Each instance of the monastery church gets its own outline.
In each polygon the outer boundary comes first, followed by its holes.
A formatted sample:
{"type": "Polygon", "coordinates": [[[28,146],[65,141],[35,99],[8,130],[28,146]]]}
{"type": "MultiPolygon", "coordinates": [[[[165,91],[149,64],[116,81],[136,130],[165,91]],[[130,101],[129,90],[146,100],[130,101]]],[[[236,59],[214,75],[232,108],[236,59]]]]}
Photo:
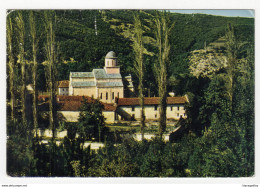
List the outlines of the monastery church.
{"type": "MultiPolygon", "coordinates": [[[[139,105],[139,99],[135,97],[131,97],[134,92],[134,88],[131,75],[122,77],[115,52],[109,51],[105,57],[105,65],[103,69],[93,69],[92,72],[70,72],[69,80],[59,81],[58,85],[58,95],[57,100],[60,105],[59,113],[61,113],[67,121],[76,122],[79,115],[79,109],[83,96],[89,101],[93,99],[99,99],[104,106],[103,113],[107,123],[113,123],[123,121],[134,121],[140,119],[141,109],[139,105]]],[[[167,120],[177,120],[182,117],[186,119],[184,105],[188,100],[187,96],[173,96],[167,98],[167,120]]],[[[144,97],[144,105],[146,121],[150,120],[155,121],[159,119],[159,97],[144,97]]],[[[39,101],[46,101],[46,97],[44,96],[39,96],[39,101]]]]}
{"type": "Polygon", "coordinates": [[[92,97],[98,99],[102,102],[107,103],[114,103],[116,98],[124,98],[124,92],[127,91],[134,92],[133,84],[131,79],[131,75],[126,77],[125,78],[127,86],[125,90],[121,74],[120,73],[120,68],[118,65],[118,61],[114,51],[110,51],[105,58],[105,67],[102,69],[95,69],[91,72],[71,72],[69,79],[69,95],[74,96],[87,96],[92,97]]]}

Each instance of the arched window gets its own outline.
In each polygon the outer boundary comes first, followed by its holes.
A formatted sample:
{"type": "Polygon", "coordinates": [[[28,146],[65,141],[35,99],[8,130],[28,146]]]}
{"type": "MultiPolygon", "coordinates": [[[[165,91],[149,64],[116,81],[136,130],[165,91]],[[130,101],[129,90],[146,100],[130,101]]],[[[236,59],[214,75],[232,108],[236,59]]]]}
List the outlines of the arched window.
{"type": "Polygon", "coordinates": [[[100,99],[102,99],[102,92],[100,95],[100,99]]]}
{"type": "Polygon", "coordinates": [[[108,92],[106,92],[106,100],[108,100],[108,92]]]}

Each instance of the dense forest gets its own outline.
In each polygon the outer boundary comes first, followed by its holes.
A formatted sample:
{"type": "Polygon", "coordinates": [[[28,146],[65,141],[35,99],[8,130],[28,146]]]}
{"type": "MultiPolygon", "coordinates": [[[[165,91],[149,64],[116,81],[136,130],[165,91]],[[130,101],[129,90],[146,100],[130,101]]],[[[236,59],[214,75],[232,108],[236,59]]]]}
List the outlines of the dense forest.
{"type": "MultiPolygon", "coordinates": [[[[7,17],[7,122],[7,174],[11,176],[33,176],[134,177],[246,177],[254,175],[254,76],[254,19],[250,18],[212,16],[201,14],[193,14],[189,15],[168,12],[164,12],[168,19],[168,23],[174,25],[169,34],[169,65],[167,71],[167,92],[173,91],[176,95],[188,94],[189,102],[185,107],[188,117],[182,123],[184,129],[180,135],[170,142],[164,142],[158,137],[151,140],[136,141],[127,136],[119,139],[111,137],[103,141],[106,146],[96,151],[82,147],[82,142],[89,134],[75,138],[75,132],[82,132],[86,119],[80,117],[78,128],[71,124],[64,124],[69,133],[58,146],[53,138],[47,145],[39,143],[39,137],[34,135],[35,124],[45,123],[39,117],[39,122],[24,120],[24,104],[28,98],[23,95],[25,89],[24,85],[33,84],[40,93],[55,89],[55,85],[51,85],[52,80],[68,80],[70,71],[90,72],[94,68],[103,68],[105,55],[110,51],[116,52],[123,75],[132,74],[137,92],[138,78],[134,68],[135,55],[132,47],[133,41],[124,35],[123,31],[131,29],[134,22],[134,16],[138,15],[144,28],[143,35],[150,40],[143,45],[147,51],[143,58],[144,64],[144,96],[159,96],[155,71],[158,55],[153,39],[157,37],[154,32],[153,17],[157,17],[158,11],[148,10],[144,11],[124,10],[57,10],[47,14],[48,11],[29,11],[25,10],[10,12],[7,17]],[[224,44],[219,48],[211,44],[220,39],[224,38],[224,44]],[[53,31],[55,35],[55,49],[51,43],[54,39],[53,31]],[[56,67],[51,66],[51,60],[56,61],[56,67]]],[[[83,102],[82,111],[95,110],[97,115],[101,107],[97,105],[85,106],[83,102]]],[[[53,129],[62,127],[58,124],[48,122],[47,128],[53,129]]],[[[96,122],[101,125],[104,133],[107,129],[102,122],[96,122]]],[[[25,106],[32,108],[37,105],[36,100],[33,104],[25,106]]],[[[92,133],[99,137],[95,126],[92,133]]]]}

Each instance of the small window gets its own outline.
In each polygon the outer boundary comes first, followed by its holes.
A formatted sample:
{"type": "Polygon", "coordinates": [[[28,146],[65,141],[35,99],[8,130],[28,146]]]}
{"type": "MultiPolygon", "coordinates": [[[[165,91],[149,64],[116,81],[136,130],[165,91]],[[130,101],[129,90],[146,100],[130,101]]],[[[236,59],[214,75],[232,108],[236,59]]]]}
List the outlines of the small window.
{"type": "Polygon", "coordinates": [[[157,114],[155,114],[155,118],[157,118],[157,114]]]}
{"type": "Polygon", "coordinates": [[[136,119],[135,118],[135,114],[132,114],[132,120],[136,119]]]}
{"type": "Polygon", "coordinates": [[[102,99],[102,92],[100,95],[100,99],[102,99]]]}
{"type": "Polygon", "coordinates": [[[106,92],[106,100],[108,100],[108,92],[106,92]]]}
{"type": "Polygon", "coordinates": [[[179,117],[179,113],[177,113],[177,117],[179,117]]]}
{"type": "Polygon", "coordinates": [[[156,104],[154,110],[157,111],[157,107],[158,107],[156,104]]]}
{"type": "Polygon", "coordinates": [[[178,105],[177,109],[179,112],[180,107],[178,105]]]}
{"type": "Polygon", "coordinates": [[[112,99],[114,99],[114,92],[112,92],[112,99]]]}
{"type": "Polygon", "coordinates": [[[117,95],[118,97],[119,99],[119,91],[117,95]]]}
{"type": "Polygon", "coordinates": [[[172,112],[173,108],[171,105],[171,110],[172,112]]]}
{"type": "Polygon", "coordinates": [[[132,111],[135,111],[135,107],[133,105],[132,107],[132,111]]]}

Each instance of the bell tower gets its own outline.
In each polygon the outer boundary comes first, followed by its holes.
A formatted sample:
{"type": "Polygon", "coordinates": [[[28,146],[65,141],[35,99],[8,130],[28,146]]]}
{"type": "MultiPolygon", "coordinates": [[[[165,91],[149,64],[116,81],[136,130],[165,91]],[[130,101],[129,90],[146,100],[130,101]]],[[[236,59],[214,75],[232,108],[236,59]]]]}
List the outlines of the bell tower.
{"type": "Polygon", "coordinates": [[[105,66],[104,68],[107,74],[120,74],[120,67],[118,65],[118,60],[116,56],[115,52],[111,51],[109,52],[108,52],[105,58],[105,66]]]}

